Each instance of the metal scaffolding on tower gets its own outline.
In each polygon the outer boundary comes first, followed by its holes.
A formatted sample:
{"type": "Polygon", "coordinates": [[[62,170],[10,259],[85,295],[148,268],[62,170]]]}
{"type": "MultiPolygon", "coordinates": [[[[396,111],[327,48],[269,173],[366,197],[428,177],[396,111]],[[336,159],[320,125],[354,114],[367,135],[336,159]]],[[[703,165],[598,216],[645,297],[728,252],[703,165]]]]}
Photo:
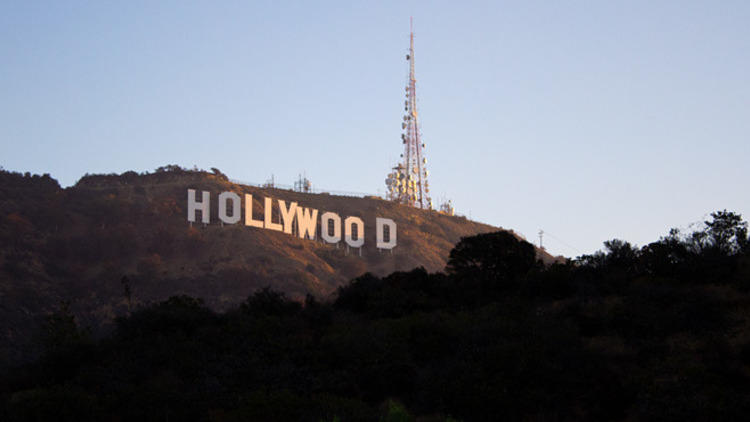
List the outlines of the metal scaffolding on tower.
{"type": "Polygon", "coordinates": [[[405,151],[401,155],[401,161],[393,168],[386,180],[387,192],[386,196],[390,200],[419,208],[428,209],[433,209],[432,201],[429,194],[428,172],[426,168],[426,158],[424,154],[425,145],[421,137],[417,107],[414,49],[414,37],[413,26],[410,21],[410,47],[406,59],[409,64],[409,76],[405,90],[406,99],[404,105],[405,114],[401,125],[403,132],[401,136],[405,151]]]}

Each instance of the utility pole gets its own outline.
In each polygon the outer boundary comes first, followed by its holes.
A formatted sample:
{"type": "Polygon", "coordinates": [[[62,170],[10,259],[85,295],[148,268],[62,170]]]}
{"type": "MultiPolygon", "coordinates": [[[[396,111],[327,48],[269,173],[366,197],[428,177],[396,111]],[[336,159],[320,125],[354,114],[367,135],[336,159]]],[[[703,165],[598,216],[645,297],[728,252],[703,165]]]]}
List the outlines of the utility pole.
{"type": "Polygon", "coordinates": [[[540,249],[544,249],[543,244],[543,239],[544,231],[540,229],[538,234],[539,236],[539,247],[540,249]]]}

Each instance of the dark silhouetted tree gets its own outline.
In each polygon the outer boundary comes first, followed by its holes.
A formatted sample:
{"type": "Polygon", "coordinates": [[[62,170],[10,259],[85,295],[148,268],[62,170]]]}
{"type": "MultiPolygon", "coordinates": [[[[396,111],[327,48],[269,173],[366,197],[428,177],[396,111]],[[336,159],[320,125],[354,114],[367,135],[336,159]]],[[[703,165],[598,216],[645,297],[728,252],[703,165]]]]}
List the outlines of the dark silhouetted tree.
{"type": "Polygon", "coordinates": [[[75,317],[70,309],[70,303],[67,301],[62,301],[59,308],[54,312],[47,316],[44,325],[44,333],[43,346],[47,354],[53,354],[66,351],[79,345],[88,339],[88,333],[84,330],[79,329],[75,317]]]}
{"type": "Polygon", "coordinates": [[[629,272],[635,271],[638,261],[639,253],[638,249],[633,247],[629,242],[618,239],[612,239],[603,243],[607,251],[606,258],[606,264],[610,267],[629,272]]]}
{"type": "Polygon", "coordinates": [[[298,313],[302,308],[301,303],[287,299],[284,293],[272,290],[270,287],[266,287],[261,290],[257,291],[244,302],[240,306],[241,310],[246,313],[255,316],[259,316],[263,315],[270,316],[279,316],[292,315],[298,313]]]}
{"type": "Polygon", "coordinates": [[[745,245],[748,239],[747,222],[743,221],[741,215],[736,213],[725,210],[711,213],[712,221],[705,221],[706,227],[706,238],[712,246],[716,248],[724,254],[731,255],[740,251],[745,245]]]}
{"type": "Polygon", "coordinates": [[[506,231],[499,231],[493,233],[489,233],[463,238],[451,252],[446,269],[449,274],[468,276],[479,276],[485,279],[493,279],[498,281],[513,279],[528,272],[534,265],[536,261],[536,254],[533,245],[525,241],[517,239],[514,235],[506,231]]]}

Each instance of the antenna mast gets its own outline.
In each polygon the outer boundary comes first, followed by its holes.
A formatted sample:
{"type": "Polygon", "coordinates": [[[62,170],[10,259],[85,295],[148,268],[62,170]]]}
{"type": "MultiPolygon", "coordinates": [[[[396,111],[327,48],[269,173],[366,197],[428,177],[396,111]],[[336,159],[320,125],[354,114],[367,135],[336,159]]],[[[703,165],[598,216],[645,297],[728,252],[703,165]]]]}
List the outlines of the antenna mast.
{"type": "Polygon", "coordinates": [[[432,209],[432,202],[429,196],[428,172],[426,168],[426,159],[423,152],[425,146],[421,138],[417,109],[413,21],[410,17],[410,47],[406,59],[409,63],[409,76],[406,87],[406,98],[404,106],[405,113],[402,124],[402,131],[401,137],[404,147],[404,152],[401,156],[402,160],[387,177],[386,182],[388,189],[387,198],[398,202],[420,208],[432,209]]]}

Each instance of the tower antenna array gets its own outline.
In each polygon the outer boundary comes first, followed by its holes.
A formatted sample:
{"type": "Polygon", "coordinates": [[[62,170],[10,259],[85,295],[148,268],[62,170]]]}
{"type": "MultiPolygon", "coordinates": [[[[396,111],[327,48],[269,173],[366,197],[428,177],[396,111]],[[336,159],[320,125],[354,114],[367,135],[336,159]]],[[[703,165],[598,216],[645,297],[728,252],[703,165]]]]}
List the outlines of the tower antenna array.
{"type": "Polygon", "coordinates": [[[432,201],[429,194],[428,172],[426,168],[426,158],[423,151],[425,146],[421,137],[417,108],[414,47],[414,35],[412,21],[410,17],[410,47],[406,59],[409,63],[409,76],[405,90],[406,99],[404,105],[405,114],[403,118],[401,139],[404,146],[404,151],[401,155],[401,161],[394,167],[386,180],[388,199],[401,203],[424,209],[432,209],[432,201]]]}

